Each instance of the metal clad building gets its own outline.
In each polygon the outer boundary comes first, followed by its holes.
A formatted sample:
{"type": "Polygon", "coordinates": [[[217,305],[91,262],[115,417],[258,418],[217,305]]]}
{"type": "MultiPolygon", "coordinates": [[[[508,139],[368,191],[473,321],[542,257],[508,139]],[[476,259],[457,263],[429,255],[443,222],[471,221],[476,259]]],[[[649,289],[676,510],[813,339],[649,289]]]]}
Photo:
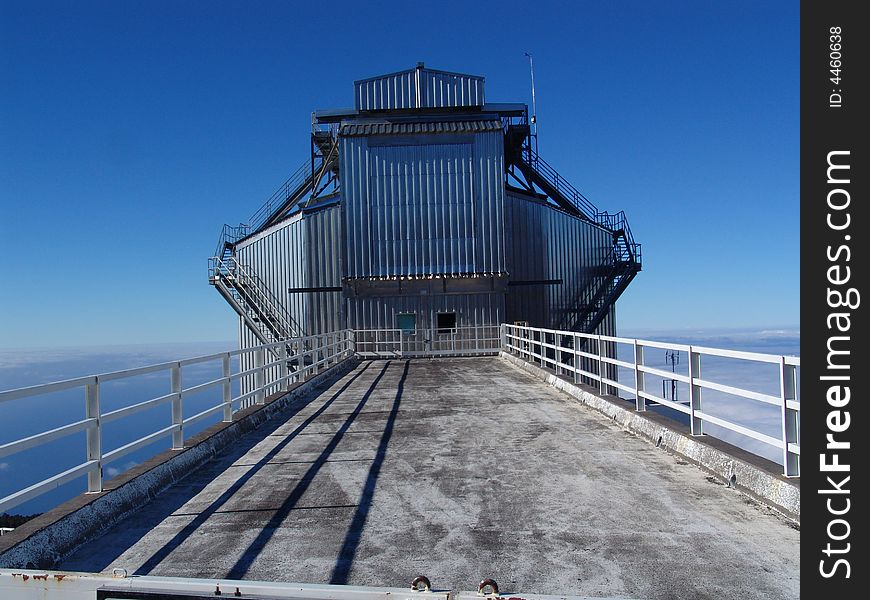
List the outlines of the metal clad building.
{"type": "Polygon", "coordinates": [[[355,108],[314,112],[311,144],[311,170],[304,182],[288,187],[256,214],[258,221],[242,225],[222,241],[210,271],[211,280],[240,315],[240,339],[243,347],[302,334],[317,334],[342,329],[416,329],[449,334],[451,328],[523,321],[534,326],[614,334],[616,299],[641,266],[639,252],[622,213],[600,212],[538,156],[525,104],[486,104],[483,77],[433,70],[420,65],[411,70],[355,81],[355,108]]]}
{"type": "Polygon", "coordinates": [[[414,69],[355,81],[355,106],[358,111],[365,111],[480,106],[484,105],[484,77],[427,69],[420,64],[414,69]]]}
{"type": "Polygon", "coordinates": [[[345,273],[348,278],[422,276],[437,274],[499,273],[504,271],[503,204],[504,200],[503,131],[499,120],[421,124],[412,127],[386,125],[344,126],[339,134],[342,164],[342,208],[345,224],[345,273]]]}

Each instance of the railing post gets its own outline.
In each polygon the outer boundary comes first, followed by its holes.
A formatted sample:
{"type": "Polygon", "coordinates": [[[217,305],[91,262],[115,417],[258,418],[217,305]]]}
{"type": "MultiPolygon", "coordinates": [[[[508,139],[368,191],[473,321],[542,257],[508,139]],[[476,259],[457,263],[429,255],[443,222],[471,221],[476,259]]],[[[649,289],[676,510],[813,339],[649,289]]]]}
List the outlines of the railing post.
{"type": "Polygon", "coordinates": [[[784,355],[780,360],[780,389],[782,417],[782,431],[784,476],[789,477],[800,477],[800,455],[788,449],[790,444],[800,446],[800,429],[799,412],[792,408],[788,407],[788,403],[796,399],[796,366],[786,364],[784,355]]]}
{"type": "Polygon", "coordinates": [[[182,379],[181,364],[177,362],[171,368],[171,391],[174,395],[171,406],[172,424],[177,425],[177,429],[172,432],[172,449],[177,450],[183,449],[184,432],[183,431],[183,414],[182,391],[182,379]]]}
{"type": "Polygon", "coordinates": [[[603,346],[603,342],[600,335],[596,335],[598,354],[598,365],[599,387],[599,392],[601,395],[605,395],[604,368],[604,363],[603,359],[604,353],[603,346]]]}
{"type": "Polygon", "coordinates": [[[301,364],[302,358],[300,354],[299,342],[298,339],[293,341],[288,354],[288,361],[292,360],[296,360],[296,367],[291,378],[293,383],[299,383],[301,380],[300,376],[301,372],[301,364]]]}
{"type": "Polygon", "coordinates": [[[337,334],[334,332],[330,332],[328,335],[327,356],[327,361],[326,363],[327,367],[334,364],[335,360],[334,360],[336,349],[337,334]]]}
{"type": "Polygon", "coordinates": [[[225,353],[222,358],[222,375],[225,379],[222,385],[223,413],[223,422],[232,422],[232,382],[230,378],[232,374],[231,369],[231,358],[229,353],[225,353]]]}
{"type": "Polygon", "coordinates": [[[575,384],[580,383],[580,364],[582,359],[579,354],[579,342],[580,336],[575,333],[573,336],[573,357],[572,361],[573,373],[573,380],[575,384]]]}
{"type": "Polygon", "coordinates": [[[509,350],[507,346],[507,326],[504,322],[499,325],[499,344],[500,350],[509,353],[509,350]]]}
{"type": "Polygon", "coordinates": [[[322,371],[324,366],[321,362],[324,345],[325,335],[319,335],[315,338],[316,342],[315,355],[314,357],[316,365],[317,365],[314,371],[316,375],[322,371]]]}
{"type": "Polygon", "coordinates": [[[289,387],[289,375],[288,362],[287,347],[286,343],[282,343],[279,347],[279,358],[280,362],[279,367],[279,372],[280,382],[279,389],[282,391],[286,391],[289,387]]]}
{"type": "Polygon", "coordinates": [[[254,365],[257,370],[255,372],[255,387],[256,391],[255,396],[255,404],[265,404],[265,370],[264,366],[265,362],[265,349],[261,347],[254,352],[254,365]]]}
{"type": "Polygon", "coordinates": [[[304,339],[303,346],[303,352],[302,363],[303,367],[302,374],[302,379],[305,380],[309,378],[309,369],[313,367],[313,357],[311,350],[313,346],[313,338],[309,336],[304,339]],[[308,367],[310,362],[312,366],[308,367]]]}
{"type": "Polygon", "coordinates": [[[696,411],[701,411],[702,405],[702,397],[701,386],[694,383],[694,379],[701,379],[701,355],[693,350],[691,345],[688,349],[689,361],[688,367],[690,403],[691,434],[695,436],[704,435],[703,430],[703,423],[701,418],[696,416],[696,411]]]}
{"type": "Polygon", "coordinates": [[[102,492],[102,468],[101,435],[100,383],[98,377],[94,384],[86,386],[86,418],[97,418],[96,425],[87,429],[86,436],[86,461],[98,460],[97,469],[88,472],[88,493],[102,492]]]}
{"type": "Polygon", "coordinates": [[[646,410],[645,398],[640,395],[644,390],[644,374],[639,368],[644,362],[644,347],[638,344],[637,339],[633,340],[634,354],[634,370],[635,384],[636,406],[636,410],[641,412],[646,410]]]}

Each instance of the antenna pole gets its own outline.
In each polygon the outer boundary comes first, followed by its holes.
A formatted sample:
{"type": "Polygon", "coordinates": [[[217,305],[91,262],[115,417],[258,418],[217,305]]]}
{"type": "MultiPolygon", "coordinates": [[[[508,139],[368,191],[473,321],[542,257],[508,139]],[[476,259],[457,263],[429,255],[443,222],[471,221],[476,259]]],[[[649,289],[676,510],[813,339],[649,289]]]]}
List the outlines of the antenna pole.
{"type": "Polygon", "coordinates": [[[537,147],[537,130],[536,107],[534,72],[533,58],[531,53],[525,52],[524,55],[528,57],[529,61],[531,81],[532,109],[531,123],[532,127],[532,135],[535,140],[535,144],[537,147]]]}

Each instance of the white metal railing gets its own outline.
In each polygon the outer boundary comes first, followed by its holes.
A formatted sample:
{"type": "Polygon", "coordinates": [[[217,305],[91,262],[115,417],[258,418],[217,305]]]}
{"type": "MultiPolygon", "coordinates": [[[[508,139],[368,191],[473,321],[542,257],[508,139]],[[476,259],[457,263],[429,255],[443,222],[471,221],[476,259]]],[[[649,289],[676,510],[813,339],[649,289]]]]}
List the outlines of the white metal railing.
{"type": "Polygon", "coordinates": [[[81,463],[0,499],[0,513],[81,476],[87,475],[87,492],[101,492],[103,485],[103,466],[163,438],[172,436],[172,449],[183,449],[186,428],[213,415],[222,414],[223,422],[230,422],[236,410],[255,404],[263,404],[267,395],[287,388],[290,383],[302,381],[353,354],[353,335],[349,329],[331,333],[290,339],[260,346],[114,372],[78,378],[0,392],[0,402],[36,397],[63,390],[80,389],[84,392],[84,418],[80,420],[0,445],[1,458],[83,431],[86,435],[85,460],[81,463]],[[168,373],[171,393],[102,413],[100,406],[100,388],[103,383],[156,372],[168,373]],[[103,428],[106,424],[162,404],[171,404],[171,419],[166,425],[131,442],[108,451],[103,448],[103,428]],[[222,377],[185,388],[182,382],[182,370],[186,366],[211,362],[221,365],[222,377]],[[214,388],[222,389],[221,402],[187,418],[182,415],[185,398],[214,388]],[[243,382],[241,395],[232,396],[234,382],[243,382]],[[238,369],[235,373],[233,358],[238,356],[238,369]]]}
{"type": "Polygon", "coordinates": [[[785,475],[799,476],[800,444],[799,440],[800,408],[797,371],[800,365],[799,357],[781,356],[503,324],[487,326],[406,330],[400,329],[345,330],[285,340],[256,347],[0,392],[0,402],[41,396],[62,390],[81,389],[85,398],[83,419],[0,445],[0,459],[79,432],[85,432],[84,462],[0,499],[0,513],[86,474],[88,493],[103,490],[103,466],[170,435],[173,449],[184,448],[185,428],[218,413],[228,423],[238,409],[264,403],[267,395],[287,388],[354,354],[363,358],[382,358],[493,355],[502,350],[560,374],[571,376],[576,383],[597,384],[600,393],[626,392],[634,397],[637,410],[643,411],[654,402],[688,415],[693,436],[703,434],[705,422],[724,428],[782,450],[785,475]],[[702,357],[717,357],[775,365],[779,373],[778,394],[760,392],[701,378],[702,357]],[[704,411],[702,390],[719,392],[780,408],[780,435],[775,437],[752,426],[742,425],[704,411]],[[103,383],[158,372],[169,373],[170,393],[102,413],[100,405],[100,388],[103,383]],[[103,428],[106,424],[163,404],[171,405],[171,418],[167,424],[133,441],[107,451],[103,447],[103,428]],[[651,348],[683,352],[689,357],[687,374],[662,370],[644,362],[644,350],[651,348]],[[645,385],[647,376],[680,382],[688,388],[688,399],[682,402],[652,394],[645,385]],[[221,377],[184,388],[182,368],[211,362],[221,366],[221,377]],[[221,388],[221,401],[192,416],[184,418],[184,399],[213,388],[221,388]],[[632,360],[617,359],[616,344],[631,346],[632,360]],[[618,380],[619,368],[634,373],[633,385],[618,380]],[[233,384],[238,383],[239,394],[233,398],[233,384]]]}
{"type": "Polygon", "coordinates": [[[494,355],[500,351],[501,343],[500,325],[446,328],[432,328],[408,330],[402,329],[372,329],[354,330],[355,353],[364,358],[458,356],[477,355],[494,355]]]}
{"type": "Polygon", "coordinates": [[[600,394],[626,392],[634,397],[637,411],[645,411],[649,402],[663,405],[689,416],[692,435],[704,435],[704,424],[709,423],[748,437],[781,450],[785,476],[798,477],[800,473],[800,407],[797,370],[800,365],[800,357],[775,355],[642,340],[502,324],[502,347],[507,352],[560,374],[572,376],[575,383],[597,384],[600,394]],[[702,390],[709,390],[779,407],[781,415],[780,435],[775,437],[761,431],[757,427],[742,425],[704,411],[702,400],[702,390]],[[763,393],[702,378],[702,357],[716,357],[777,365],[779,394],[763,393]],[[684,374],[656,368],[644,362],[644,351],[649,348],[685,353],[688,358],[688,372],[684,374]],[[684,384],[688,389],[688,400],[681,402],[650,393],[645,385],[647,375],[684,384]],[[631,360],[618,360],[615,348],[617,344],[630,345],[633,355],[631,360]],[[618,381],[616,376],[618,367],[634,373],[633,385],[618,381]]]}

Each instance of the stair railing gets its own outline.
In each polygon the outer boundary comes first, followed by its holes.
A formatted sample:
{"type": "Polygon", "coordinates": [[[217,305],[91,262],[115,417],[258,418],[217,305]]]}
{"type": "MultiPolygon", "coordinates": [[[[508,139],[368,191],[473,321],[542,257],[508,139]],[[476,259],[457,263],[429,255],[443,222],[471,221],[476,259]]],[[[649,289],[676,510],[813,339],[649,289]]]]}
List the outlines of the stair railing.
{"type": "Polygon", "coordinates": [[[280,301],[262,279],[251,266],[240,262],[232,256],[220,261],[230,278],[233,287],[244,286],[244,291],[251,295],[251,301],[255,302],[259,311],[258,317],[268,319],[277,333],[279,338],[295,337],[302,334],[301,329],[280,301]]]}

